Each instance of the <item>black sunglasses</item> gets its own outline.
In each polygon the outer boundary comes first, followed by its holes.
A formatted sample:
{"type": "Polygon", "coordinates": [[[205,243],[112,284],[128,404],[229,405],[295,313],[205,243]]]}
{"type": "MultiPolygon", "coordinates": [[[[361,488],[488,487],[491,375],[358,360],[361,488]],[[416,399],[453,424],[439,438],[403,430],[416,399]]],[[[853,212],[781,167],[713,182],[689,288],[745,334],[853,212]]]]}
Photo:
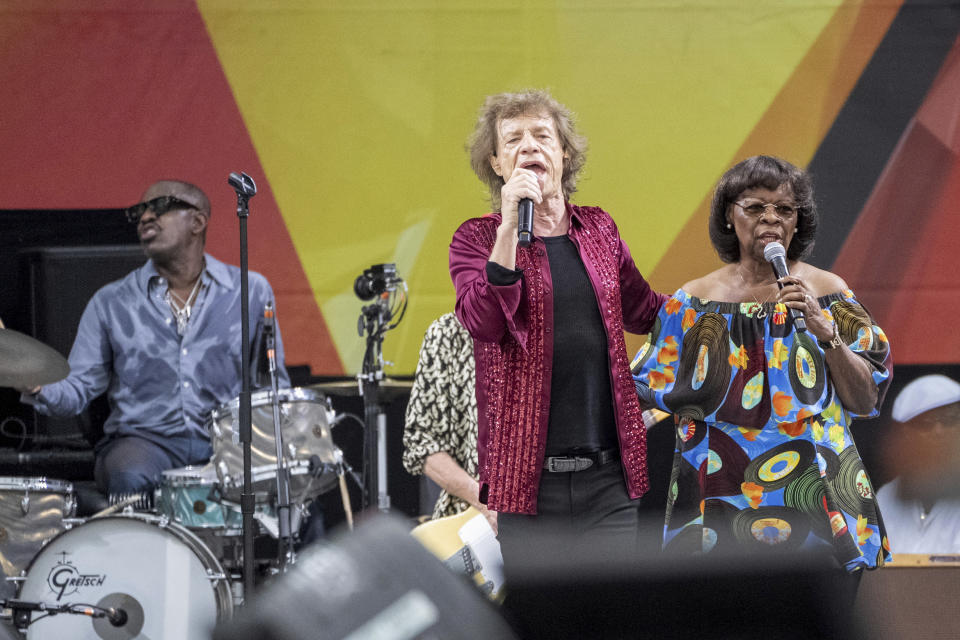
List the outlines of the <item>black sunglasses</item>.
{"type": "Polygon", "coordinates": [[[147,209],[152,210],[158,217],[172,210],[187,209],[195,209],[200,210],[197,206],[173,196],[161,196],[145,202],[138,203],[125,209],[125,214],[129,222],[133,224],[138,224],[140,219],[147,209]]]}

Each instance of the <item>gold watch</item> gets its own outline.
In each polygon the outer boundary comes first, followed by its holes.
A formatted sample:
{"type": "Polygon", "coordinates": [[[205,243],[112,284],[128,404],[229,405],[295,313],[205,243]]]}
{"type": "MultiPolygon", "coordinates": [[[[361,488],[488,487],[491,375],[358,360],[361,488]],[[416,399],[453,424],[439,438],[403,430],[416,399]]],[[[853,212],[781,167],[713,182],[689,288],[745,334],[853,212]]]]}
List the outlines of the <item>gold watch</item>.
{"type": "Polygon", "coordinates": [[[836,324],[835,322],[833,325],[833,334],[829,341],[825,342],[818,339],[818,345],[825,350],[829,350],[838,348],[844,343],[840,337],[836,324]]]}

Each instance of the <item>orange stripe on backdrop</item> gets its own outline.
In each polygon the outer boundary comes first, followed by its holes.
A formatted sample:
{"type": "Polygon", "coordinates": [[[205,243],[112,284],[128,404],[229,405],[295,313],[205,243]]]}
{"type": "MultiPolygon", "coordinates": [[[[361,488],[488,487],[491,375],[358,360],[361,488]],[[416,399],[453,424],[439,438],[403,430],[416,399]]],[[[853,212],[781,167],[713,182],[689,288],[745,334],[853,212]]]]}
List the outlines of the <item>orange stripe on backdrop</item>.
{"type": "Polygon", "coordinates": [[[236,199],[225,179],[230,171],[244,170],[256,179],[261,192],[252,200],[249,224],[250,266],[266,275],[276,291],[278,320],[283,330],[288,364],[308,363],[329,373],[342,372],[342,367],[244,123],[195,3],[190,0],[169,0],[162,3],[139,0],[52,0],[42,3],[26,3],[6,12],[0,27],[0,52],[8,63],[0,66],[0,110],[3,120],[0,137],[4,165],[0,177],[4,208],[42,209],[105,208],[123,206],[136,200],[149,183],[159,178],[181,178],[199,184],[211,198],[214,212],[208,239],[209,252],[229,262],[239,264],[236,199]]]}
{"type": "Polygon", "coordinates": [[[939,364],[960,362],[960,346],[952,320],[960,315],[960,287],[956,279],[956,250],[958,242],[957,204],[960,200],[960,42],[959,38],[947,58],[922,105],[906,130],[842,249],[834,266],[880,322],[890,339],[897,364],[939,364]]]}
{"type": "MultiPolygon", "coordinates": [[[[759,154],[777,155],[803,167],[810,161],[900,8],[902,1],[870,0],[866,2],[849,1],[840,7],[730,162],[731,166],[744,158],[759,154]]],[[[653,288],[666,292],[673,292],[684,283],[714,270],[722,265],[709,241],[707,222],[712,194],[708,192],[648,278],[653,288]]],[[[627,334],[627,349],[631,354],[642,346],[643,338],[627,334]]]]}

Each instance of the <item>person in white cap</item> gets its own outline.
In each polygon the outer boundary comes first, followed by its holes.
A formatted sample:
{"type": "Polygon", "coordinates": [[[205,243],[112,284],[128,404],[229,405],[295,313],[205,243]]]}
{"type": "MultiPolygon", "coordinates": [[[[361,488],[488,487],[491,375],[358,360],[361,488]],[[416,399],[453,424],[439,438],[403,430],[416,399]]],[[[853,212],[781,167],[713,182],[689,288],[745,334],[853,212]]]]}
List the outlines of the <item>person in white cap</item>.
{"type": "MultiPolygon", "coordinates": [[[[960,553],[960,496],[935,497],[930,495],[913,498],[901,495],[903,478],[899,476],[878,490],[877,495],[893,553],[960,553]]],[[[944,447],[949,440],[956,438],[960,427],[960,384],[944,375],[935,374],[919,377],[904,387],[895,400],[891,415],[897,424],[898,436],[901,442],[924,439],[910,450],[934,450],[944,447]]]]}

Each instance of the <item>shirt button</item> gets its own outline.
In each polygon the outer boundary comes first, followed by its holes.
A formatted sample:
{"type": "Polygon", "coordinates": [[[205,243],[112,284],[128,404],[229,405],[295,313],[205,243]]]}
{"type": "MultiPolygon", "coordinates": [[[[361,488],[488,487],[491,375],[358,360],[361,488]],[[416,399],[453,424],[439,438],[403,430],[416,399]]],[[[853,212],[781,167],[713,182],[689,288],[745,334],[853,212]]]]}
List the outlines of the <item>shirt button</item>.
{"type": "Polygon", "coordinates": [[[186,348],[182,349],[182,355],[186,356],[188,352],[186,348]]]}
{"type": "Polygon", "coordinates": [[[188,382],[184,382],[183,385],[184,388],[188,388],[190,387],[190,383],[188,382]]]}
{"type": "Polygon", "coordinates": [[[552,330],[552,328],[548,326],[544,328],[546,333],[550,333],[552,330]]]}

